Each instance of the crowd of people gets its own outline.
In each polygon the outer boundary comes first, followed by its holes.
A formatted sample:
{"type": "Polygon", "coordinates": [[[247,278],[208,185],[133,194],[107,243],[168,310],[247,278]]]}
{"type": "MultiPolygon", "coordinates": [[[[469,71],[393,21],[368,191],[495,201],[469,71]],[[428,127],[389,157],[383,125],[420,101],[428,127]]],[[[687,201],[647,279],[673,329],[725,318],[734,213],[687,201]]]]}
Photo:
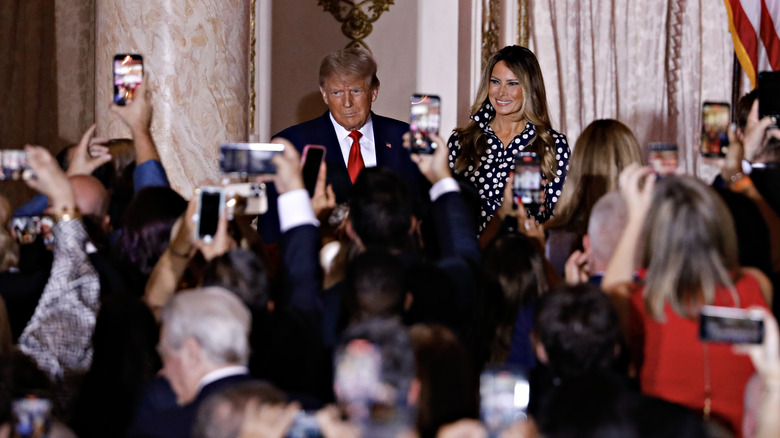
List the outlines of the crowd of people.
{"type": "Polygon", "coordinates": [[[319,71],[319,88],[328,110],[319,118],[282,130],[272,141],[285,147],[273,160],[277,173],[257,178],[267,184],[268,212],[257,216],[221,211],[213,238],[199,239],[199,196],[188,201],[171,188],[151,133],[151,90],[141,83],[132,102],[111,109],[131,130],[132,140],[94,138],[94,126],[55,159],[45,147],[25,146],[32,187],[41,193],[15,211],[0,197],[0,436],[48,436],[109,437],[527,437],[780,437],[780,347],[774,289],[780,279],[780,206],[773,188],[780,161],[780,132],[771,118],[759,119],[755,92],[740,100],[738,122],[718,178],[710,184],[682,174],[660,176],[644,165],[640,145],[629,127],[614,119],[592,121],[570,150],[566,136],[551,127],[543,78],[535,55],[525,47],[507,46],[488,59],[467,124],[454,130],[448,141],[433,134],[433,154],[409,153],[409,124],[372,113],[371,106],[378,96],[377,64],[369,52],[355,47],[327,54],[319,71]],[[704,306],[746,309],[760,337],[751,344],[702,340],[700,321],[704,306]],[[539,158],[539,208],[526,208],[513,191],[515,160],[520,153],[539,158]],[[20,245],[13,236],[12,217],[51,215],[53,238],[20,245]],[[301,173],[301,152],[312,143],[326,149],[312,196],[301,173]]]}

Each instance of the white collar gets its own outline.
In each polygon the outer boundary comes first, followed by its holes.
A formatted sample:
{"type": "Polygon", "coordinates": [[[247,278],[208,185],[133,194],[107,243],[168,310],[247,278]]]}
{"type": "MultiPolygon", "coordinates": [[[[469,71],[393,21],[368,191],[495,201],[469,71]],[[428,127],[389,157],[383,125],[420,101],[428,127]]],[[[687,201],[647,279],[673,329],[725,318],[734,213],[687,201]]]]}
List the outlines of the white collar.
{"type": "Polygon", "coordinates": [[[201,378],[198,384],[198,393],[207,385],[215,381],[228,377],[236,375],[243,375],[248,374],[248,369],[246,366],[236,365],[230,365],[215,370],[208,373],[201,378]]]}

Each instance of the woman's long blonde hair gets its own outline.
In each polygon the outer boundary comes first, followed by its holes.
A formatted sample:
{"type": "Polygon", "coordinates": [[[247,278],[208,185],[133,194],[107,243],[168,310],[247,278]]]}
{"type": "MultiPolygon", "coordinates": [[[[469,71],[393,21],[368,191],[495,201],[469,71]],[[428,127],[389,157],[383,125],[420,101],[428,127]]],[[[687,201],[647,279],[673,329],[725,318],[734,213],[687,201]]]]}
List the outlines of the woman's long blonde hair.
{"type": "Polygon", "coordinates": [[[651,206],[644,224],[645,243],[643,253],[643,263],[647,268],[645,283],[644,300],[648,313],[659,322],[664,320],[664,307],[668,303],[677,314],[684,317],[696,317],[701,305],[714,303],[716,288],[726,288],[731,291],[734,301],[738,299],[731,276],[738,271],[738,255],[735,227],[731,214],[725,204],[712,189],[693,177],[685,176],[668,176],[656,184],[651,206]]]}
{"type": "Polygon", "coordinates": [[[632,163],[642,163],[641,151],[637,140],[630,128],[615,119],[600,119],[589,124],[577,139],[572,154],[569,171],[562,190],[561,196],[556,206],[554,217],[544,227],[548,229],[564,228],[582,235],[587,232],[588,218],[593,207],[600,197],[606,193],[617,189],[618,176],[625,167],[632,163]]]}
{"type": "MultiPolygon", "coordinates": [[[[536,128],[536,135],[525,150],[535,152],[542,158],[546,175],[549,180],[553,179],[557,168],[557,161],[555,157],[554,140],[548,131],[551,127],[548,113],[546,93],[540,66],[533,52],[524,47],[514,45],[505,47],[491,55],[482,74],[475,102],[470,109],[472,117],[489,101],[488,92],[490,81],[494,66],[501,60],[516,75],[522,88],[523,102],[521,109],[522,115],[525,120],[534,124],[536,128]],[[549,146],[549,150],[545,150],[545,146],[549,146]]],[[[475,168],[479,167],[480,159],[487,149],[487,141],[478,122],[471,119],[466,127],[456,129],[461,149],[455,163],[455,171],[461,173],[471,165],[475,168]]]]}

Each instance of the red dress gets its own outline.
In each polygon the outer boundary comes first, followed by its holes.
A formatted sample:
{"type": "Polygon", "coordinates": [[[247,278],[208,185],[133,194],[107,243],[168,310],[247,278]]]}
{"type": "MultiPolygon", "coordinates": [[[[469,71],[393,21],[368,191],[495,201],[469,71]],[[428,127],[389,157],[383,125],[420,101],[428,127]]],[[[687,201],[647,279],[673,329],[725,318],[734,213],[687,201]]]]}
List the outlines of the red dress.
{"type": "MultiPolygon", "coordinates": [[[[731,344],[715,343],[702,343],[699,338],[699,319],[684,318],[675,313],[669,304],[664,307],[666,322],[658,322],[647,313],[642,296],[644,288],[640,287],[631,295],[630,333],[629,346],[641,367],[640,380],[643,393],[683,405],[697,412],[703,412],[705,398],[706,368],[709,367],[712,416],[728,422],[736,433],[740,434],[743,411],[744,387],[755,370],[748,356],[733,354],[731,344]]],[[[752,275],[742,275],[735,284],[740,307],[760,306],[767,307],[758,282],[752,275]]],[[[727,289],[718,289],[713,305],[735,307],[734,300],[727,289]]]]}

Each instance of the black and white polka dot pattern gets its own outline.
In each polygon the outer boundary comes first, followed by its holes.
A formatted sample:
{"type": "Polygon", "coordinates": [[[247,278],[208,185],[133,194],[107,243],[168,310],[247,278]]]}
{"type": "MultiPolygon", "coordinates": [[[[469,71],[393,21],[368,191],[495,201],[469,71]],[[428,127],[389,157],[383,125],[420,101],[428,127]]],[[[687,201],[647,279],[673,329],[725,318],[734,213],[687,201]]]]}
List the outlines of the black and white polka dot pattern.
{"type": "MultiPolygon", "coordinates": [[[[512,171],[517,153],[524,150],[536,137],[536,128],[531,122],[527,123],[524,130],[513,139],[505,148],[492,129],[489,123],[496,114],[490,103],[485,105],[471,118],[480,125],[487,140],[488,148],[480,160],[479,167],[469,166],[462,174],[472,182],[482,198],[482,205],[479,232],[483,231],[503,201],[503,192],[508,175],[512,171]]],[[[569,158],[571,153],[565,135],[549,129],[549,133],[555,141],[555,155],[558,168],[550,173],[556,176],[545,184],[545,206],[536,217],[540,222],[546,221],[550,216],[560,196],[564,181],[569,168],[569,158]]],[[[454,170],[454,163],[460,151],[460,145],[457,133],[453,133],[448,142],[450,168],[454,170]]],[[[549,152],[549,147],[544,148],[549,152]]]]}

